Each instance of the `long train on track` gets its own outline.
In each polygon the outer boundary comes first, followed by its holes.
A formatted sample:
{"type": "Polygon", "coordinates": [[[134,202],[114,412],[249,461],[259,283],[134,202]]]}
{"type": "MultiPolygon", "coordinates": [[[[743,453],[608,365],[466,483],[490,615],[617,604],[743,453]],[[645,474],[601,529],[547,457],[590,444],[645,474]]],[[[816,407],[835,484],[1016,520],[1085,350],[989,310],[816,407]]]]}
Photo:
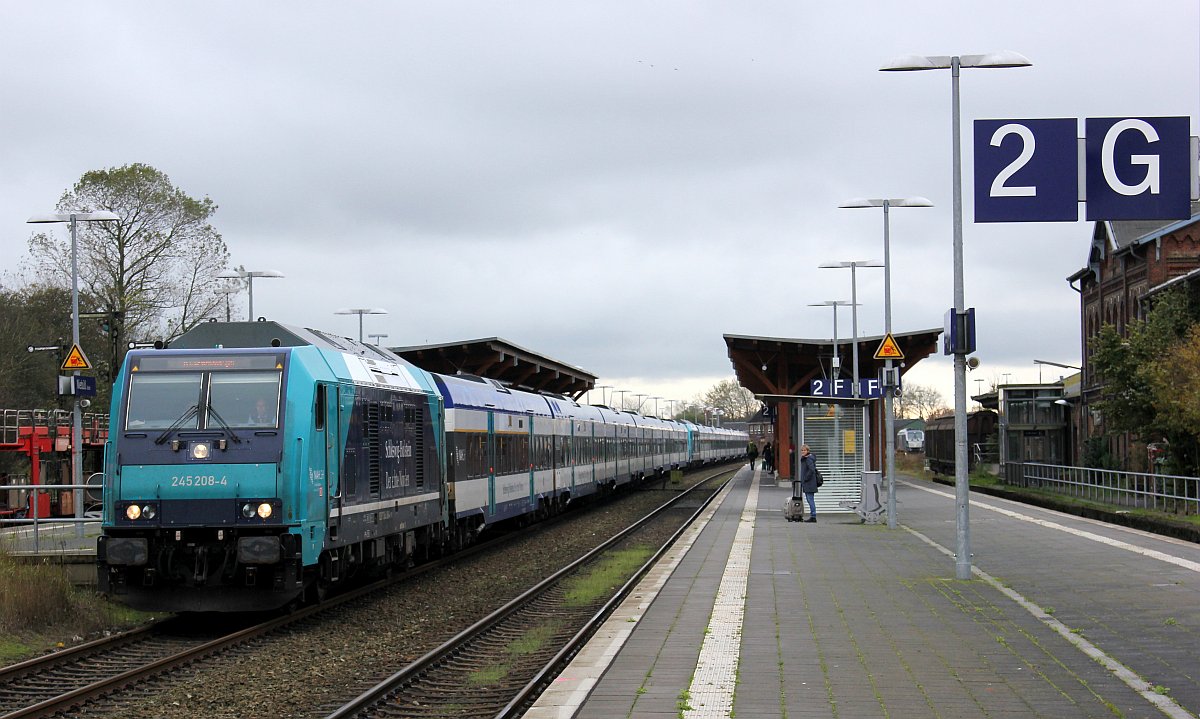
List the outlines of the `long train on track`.
{"type": "Polygon", "coordinates": [[[313,330],[266,322],[204,323],[173,342],[170,349],[130,351],[114,387],[109,441],[106,446],[102,530],[97,550],[99,589],[136,608],[155,611],[259,611],[313,598],[357,573],[399,567],[463,547],[492,525],[548,517],[574,501],[680,467],[737,458],[746,452],[747,433],[580,404],[562,396],[524,393],[484,378],[427,373],[383,348],[313,330]]]}

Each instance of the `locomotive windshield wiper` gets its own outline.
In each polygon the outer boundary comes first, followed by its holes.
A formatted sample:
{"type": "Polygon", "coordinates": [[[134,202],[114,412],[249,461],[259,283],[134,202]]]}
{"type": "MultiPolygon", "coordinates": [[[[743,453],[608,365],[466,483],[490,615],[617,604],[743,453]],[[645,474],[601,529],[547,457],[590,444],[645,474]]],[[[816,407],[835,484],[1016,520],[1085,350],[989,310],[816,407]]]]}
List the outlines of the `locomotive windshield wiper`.
{"type": "Polygon", "coordinates": [[[182,426],[182,424],[197,415],[199,407],[195,404],[191,406],[176,420],[153,441],[157,446],[165,443],[171,434],[182,426]]]}
{"type": "Polygon", "coordinates": [[[242,441],[233,429],[214,408],[210,403],[207,407],[208,414],[215,419],[220,427],[232,438],[235,443],[239,443],[242,441]]]}

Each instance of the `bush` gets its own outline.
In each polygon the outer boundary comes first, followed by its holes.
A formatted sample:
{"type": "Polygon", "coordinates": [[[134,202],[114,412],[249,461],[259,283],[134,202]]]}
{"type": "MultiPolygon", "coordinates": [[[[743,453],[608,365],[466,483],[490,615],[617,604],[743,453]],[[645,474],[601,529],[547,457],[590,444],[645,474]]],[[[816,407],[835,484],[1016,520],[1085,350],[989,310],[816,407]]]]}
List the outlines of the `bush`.
{"type": "Polygon", "coordinates": [[[114,615],[107,602],[93,592],[75,587],[71,582],[64,567],[55,563],[34,564],[18,561],[0,551],[0,628],[9,632],[41,631],[50,627],[61,627],[65,636],[89,634],[104,628],[114,615]]]}

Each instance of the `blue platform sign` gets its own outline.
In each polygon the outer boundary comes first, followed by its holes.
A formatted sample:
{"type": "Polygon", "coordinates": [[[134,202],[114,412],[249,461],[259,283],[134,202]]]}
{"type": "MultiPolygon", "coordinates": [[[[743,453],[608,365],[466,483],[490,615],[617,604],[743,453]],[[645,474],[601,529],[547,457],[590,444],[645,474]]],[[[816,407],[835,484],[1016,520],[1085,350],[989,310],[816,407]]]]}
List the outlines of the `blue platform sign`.
{"type": "Polygon", "coordinates": [[[975,221],[979,223],[1001,222],[1078,221],[1078,176],[1077,119],[1068,119],[978,120],[974,121],[975,221]]]}
{"type": "Polygon", "coordinates": [[[77,375],[72,377],[74,390],[73,394],[77,396],[91,397],[97,394],[96,378],[92,376],[77,375]]]}
{"type": "Polygon", "coordinates": [[[1190,117],[1156,117],[1152,118],[1086,118],[1086,199],[1088,220],[1120,220],[1185,219],[1190,217],[1191,176],[1190,159],[1190,117]]]}
{"type": "MultiPolygon", "coordinates": [[[[853,398],[853,379],[826,379],[813,379],[810,386],[810,395],[820,397],[853,398]]],[[[882,397],[884,392],[882,382],[876,378],[859,378],[859,399],[872,399],[882,397]]]]}

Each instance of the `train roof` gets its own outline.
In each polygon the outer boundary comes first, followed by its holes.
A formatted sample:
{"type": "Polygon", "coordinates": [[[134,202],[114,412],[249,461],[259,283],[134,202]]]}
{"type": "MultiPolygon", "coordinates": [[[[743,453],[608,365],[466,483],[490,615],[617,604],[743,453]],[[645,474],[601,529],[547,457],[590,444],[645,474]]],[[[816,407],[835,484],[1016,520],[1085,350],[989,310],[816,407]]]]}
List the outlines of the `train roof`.
{"type": "Polygon", "coordinates": [[[491,409],[545,416],[551,415],[549,403],[545,397],[506,388],[496,381],[469,375],[455,376],[432,374],[443,396],[446,410],[459,407],[485,410],[491,409]]]}
{"type": "Polygon", "coordinates": [[[384,348],[314,329],[286,325],[272,321],[254,322],[203,322],[169,343],[169,349],[255,348],[311,346],[404,364],[409,362],[384,348]]]}

